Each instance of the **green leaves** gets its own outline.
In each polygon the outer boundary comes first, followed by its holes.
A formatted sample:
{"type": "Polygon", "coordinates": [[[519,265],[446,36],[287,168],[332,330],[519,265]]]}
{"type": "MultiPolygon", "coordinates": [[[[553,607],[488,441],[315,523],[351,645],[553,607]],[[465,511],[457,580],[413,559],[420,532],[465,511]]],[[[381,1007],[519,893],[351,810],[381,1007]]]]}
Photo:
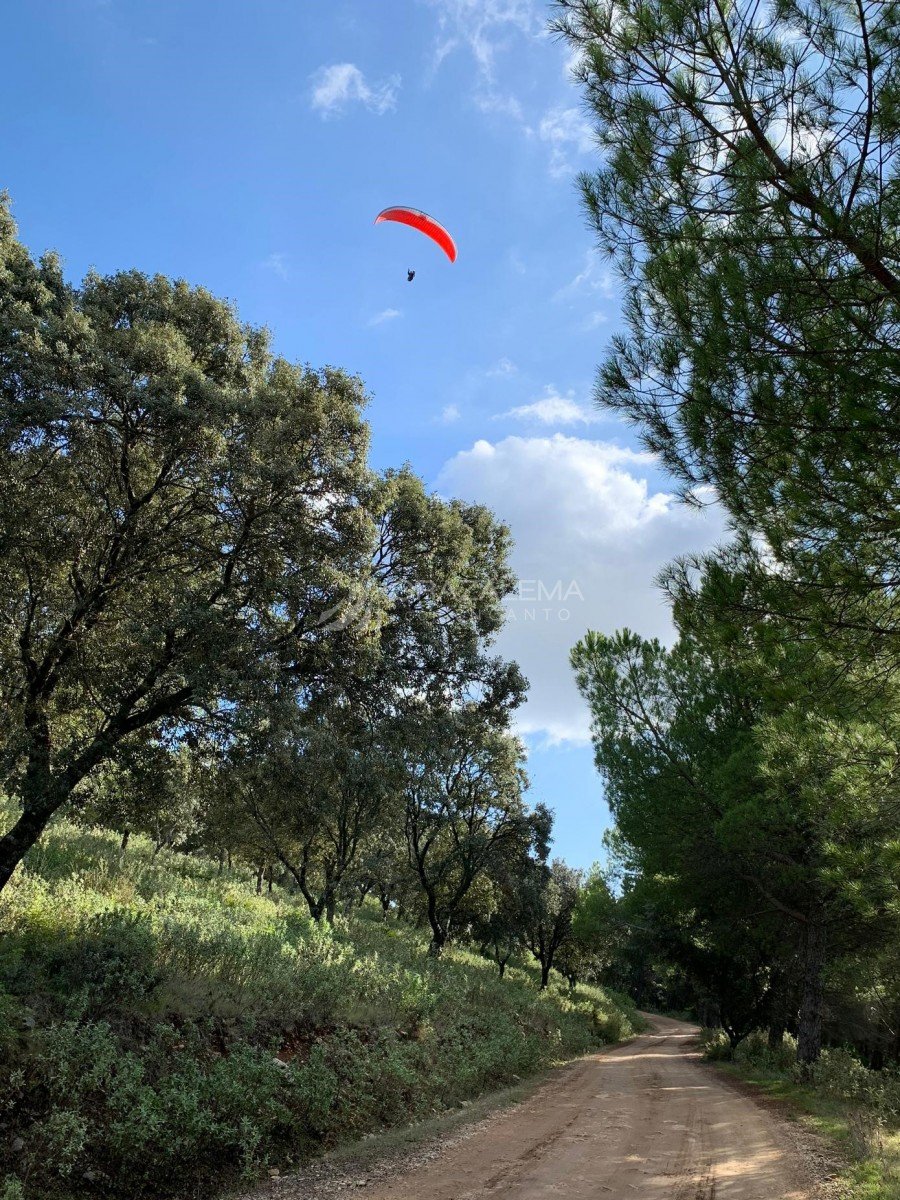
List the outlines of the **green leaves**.
{"type": "Polygon", "coordinates": [[[225,741],[237,714],[311,705],[317,698],[351,698],[373,711],[389,712],[403,695],[421,695],[437,706],[467,700],[493,710],[498,725],[525,685],[514,666],[495,661],[486,650],[502,621],[502,599],[512,586],[508,532],[485,509],[430,497],[408,469],[378,478],[369,468],[363,385],[342,371],[299,366],[272,355],[265,332],[242,324],[232,306],[187,283],[130,271],[87,278],[80,289],[67,284],[54,258],[33,262],[3,207],[0,216],[0,777],[21,802],[24,817],[0,842],[0,887],[51,816],[94,769],[116,757],[128,740],[165,732],[176,740],[203,726],[225,741]]]}

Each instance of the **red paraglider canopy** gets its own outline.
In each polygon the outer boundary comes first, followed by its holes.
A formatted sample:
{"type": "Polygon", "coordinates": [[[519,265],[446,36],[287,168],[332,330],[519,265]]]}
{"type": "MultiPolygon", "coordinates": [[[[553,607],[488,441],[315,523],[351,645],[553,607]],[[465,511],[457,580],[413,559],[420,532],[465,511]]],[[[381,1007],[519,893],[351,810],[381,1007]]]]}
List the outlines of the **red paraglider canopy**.
{"type": "Polygon", "coordinates": [[[418,230],[436,242],[452,262],[456,260],[457,250],[453,239],[447,230],[431,216],[419,210],[403,206],[385,208],[375,219],[375,224],[390,221],[402,223],[418,230]]]}

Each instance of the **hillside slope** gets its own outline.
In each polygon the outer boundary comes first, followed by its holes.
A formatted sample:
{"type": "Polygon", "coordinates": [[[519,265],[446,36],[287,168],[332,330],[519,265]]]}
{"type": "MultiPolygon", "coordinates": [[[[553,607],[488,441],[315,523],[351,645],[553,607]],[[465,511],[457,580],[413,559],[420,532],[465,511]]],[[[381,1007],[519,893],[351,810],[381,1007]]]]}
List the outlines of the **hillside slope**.
{"type": "Polygon", "coordinates": [[[632,1032],[634,1016],[623,999],[583,986],[572,995],[558,980],[541,994],[531,965],[512,967],[501,981],[492,962],[460,948],[437,960],[427,957],[425,935],[372,909],[331,930],[315,926],[287,892],[256,896],[249,873],[223,871],[207,859],[163,851],[155,856],[148,841],[136,837],[122,854],[115,834],[58,823],[36,850],[0,900],[0,1190],[1,1198],[207,1196],[274,1163],[287,1170],[337,1141],[423,1117],[632,1032]]]}

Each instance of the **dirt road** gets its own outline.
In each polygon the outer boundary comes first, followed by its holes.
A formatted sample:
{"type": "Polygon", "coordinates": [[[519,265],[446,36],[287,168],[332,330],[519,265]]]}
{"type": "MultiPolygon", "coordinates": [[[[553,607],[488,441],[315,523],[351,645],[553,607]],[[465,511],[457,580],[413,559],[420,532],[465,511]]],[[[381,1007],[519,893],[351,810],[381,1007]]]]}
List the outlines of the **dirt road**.
{"type": "Polygon", "coordinates": [[[697,1050],[691,1043],[695,1027],[655,1016],[654,1030],[619,1048],[581,1060],[558,1073],[524,1103],[493,1118],[470,1137],[457,1142],[424,1166],[363,1191],[366,1200],[591,1200],[654,1200],[801,1200],[809,1194],[795,1181],[782,1133],[775,1119],[699,1063],[697,1050]]]}
{"type": "Polygon", "coordinates": [[[653,1016],[653,1029],[628,1044],[579,1060],[554,1072],[527,1100],[418,1148],[356,1162],[330,1163],[327,1158],[296,1175],[277,1179],[240,1200],[345,1200],[352,1195],[368,1200],[809,1200],[826,1195],[815,1186],[832,1168],[817,1142],[795,1126],[789,1127],[701,1063],[693,1026],[653,1016]]]}

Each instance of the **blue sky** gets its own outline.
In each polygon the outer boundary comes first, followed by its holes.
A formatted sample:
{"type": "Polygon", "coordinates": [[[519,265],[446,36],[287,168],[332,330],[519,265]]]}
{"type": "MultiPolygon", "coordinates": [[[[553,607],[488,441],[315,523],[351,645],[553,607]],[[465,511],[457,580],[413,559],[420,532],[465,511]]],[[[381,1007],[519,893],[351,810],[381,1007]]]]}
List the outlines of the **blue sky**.
{"type": "Polygon", "coordinates": [[[276,348],[291,359],[340,366],[361,375],[370,391],[374,462],[383,467],[408,461],[438,492],[486,502],[513,527],[519,583],[500,648],[520,660],[533,686],[519,726],[528,743],[533,793],[557,810],[556,852],[584,867],[599,857],[606,812],[587,739],[587,719],[565,665],[568,649],[589,626],[607,631],[626,624],[647,634],[670,635],[668,617],[651,579],[673,555],[708,546],[722,535],[717,514],[698,517],[674,503],[667,482],[624,427],[593,409],[589,395],[595,367],[619,318],[615,278],[594,252],[578,203],[573,174],[597,161],[591,135],[568,71],[568,51],[547,34],[548,7],[538,0],[349,0],[323,5],[287,0],[33,0],[3,6],[4,69],[0,78],[0,186],[9,189],[22,236],[35,252],[55,247],[71,276],[130,267],[187,278],[235,301],[245,319],[270,327],[276,348]],[[449,227],[460,250],[452,267],[432,243],[403,226],[372,226],[376,212],[394,202],[426,209],[449,227]]]}

